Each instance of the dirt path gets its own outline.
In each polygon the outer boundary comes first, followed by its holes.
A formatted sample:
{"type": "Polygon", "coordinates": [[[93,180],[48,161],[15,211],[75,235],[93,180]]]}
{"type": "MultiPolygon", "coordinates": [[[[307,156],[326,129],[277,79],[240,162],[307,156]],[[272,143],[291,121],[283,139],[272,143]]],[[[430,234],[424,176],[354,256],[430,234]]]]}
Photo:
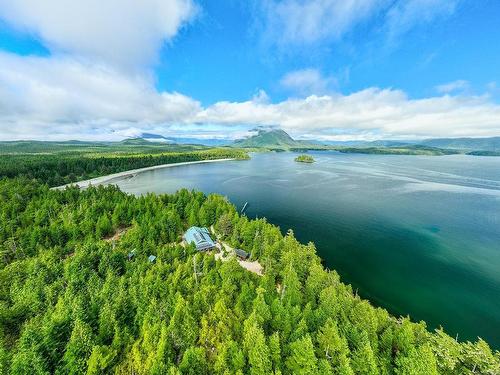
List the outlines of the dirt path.
{"type": "Polygon", "coordinates": [[[129,227],[125,227],[121,228],[118,228],[113,235],[108,237],[104,238],[105,241],[110,242],[117,241],[131,228],[129,227]]]}

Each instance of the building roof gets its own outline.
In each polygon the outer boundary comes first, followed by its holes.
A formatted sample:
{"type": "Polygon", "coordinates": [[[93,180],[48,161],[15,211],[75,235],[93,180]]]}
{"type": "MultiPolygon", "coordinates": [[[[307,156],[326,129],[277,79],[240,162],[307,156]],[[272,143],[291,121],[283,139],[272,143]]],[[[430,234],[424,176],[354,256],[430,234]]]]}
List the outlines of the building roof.
{"type": "Polygon", "coordinates": [[[198,251],[199,250],[206,250],[215,247],[215,243],[210,236],[207,228],[202,228],[193,226],[187,230],[184,236],[185,241],[190,244],[190,243],[194,243],[198,251]]]}
{"type": "Polygon", "coordinates": [[[151,262],[151,263],[155,261],[156,260],[156,256],[152,255],[151,254],[148,258],[149,262],[151,262]]]}
{"type": "Polygon", "coordinates": [[[249,257],[249,253],[248,253],[245,251],[241,249],[236,248],[235,250],[234,248],[235,253],[238,257],[243,258],[245,259],[249,257]]]}

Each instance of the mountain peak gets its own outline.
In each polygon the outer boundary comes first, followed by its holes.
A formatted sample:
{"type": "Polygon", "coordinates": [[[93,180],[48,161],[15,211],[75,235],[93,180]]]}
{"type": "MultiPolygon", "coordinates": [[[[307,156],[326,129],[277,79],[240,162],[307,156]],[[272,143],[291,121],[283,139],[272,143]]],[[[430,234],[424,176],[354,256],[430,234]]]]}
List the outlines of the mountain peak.
{"type": "Polygon", "coordinates": [[[233,147],[254,148],[286,149],[295,148],[303,148],[304,144],[299,141],[294,140],[290,135],[283,130],[278,128],[256,128],[257,134],[255,134],[247,138],[238,140],[233,143],[233,147]]]}

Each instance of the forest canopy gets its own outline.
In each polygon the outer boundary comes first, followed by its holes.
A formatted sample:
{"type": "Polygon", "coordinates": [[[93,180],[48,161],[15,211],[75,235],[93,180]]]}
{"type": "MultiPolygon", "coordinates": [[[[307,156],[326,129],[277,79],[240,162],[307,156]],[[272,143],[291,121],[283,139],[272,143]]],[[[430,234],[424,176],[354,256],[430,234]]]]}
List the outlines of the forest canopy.
{"type": "Polygon", "coordinates": [[[133,152],[127,148],[128,152],[108,151],[90,152],[86,149],[81,147],[72,152],[60,152],[44,154],[27,154],[23,153],[3,154],[0,158],[0,177],[25,177],[31,179],[36,179],[51,186],[57,186],[123,171],[165,164],[220,159],[249,159],[247,152],[239,149],[223,148],[218,148],[195,150],[185,150],[186,147],[181,147],[181,151],[160,151],[155,149],[153,154],[151,148],[145,148],[142,153],[133,152]]]}
{"type": "Polygon", "coordinates": [[[298,242],[291,231],[285,234],[264,219],[252,220],[238,214],[234,206],[222,196],[184,190],[171,195],[130,196],[113,187],[55,190],[27,178],[0,180],[0,373],[25,374],[380,374],[500,374],[500,353],[491,351],[486,341],[459,342],[442,331],[430,332],[424,322],[416,323],[404,317],[393,317],[384,309],[376,308],[355,294],[350,286],[342,283],[337,273],[323,267],[312,243],[305,245],[298,242]],[[259,276],[242,268],[236,260],[222,262],[209,253],[198,253],[193,246],[180,246],[182,233],[191,225],[212,227],[219,239],[246,251],[264,266],[264,276],[259,276]],[[148,259],[149,255],[157,256],[154,263],[148,259]]]}

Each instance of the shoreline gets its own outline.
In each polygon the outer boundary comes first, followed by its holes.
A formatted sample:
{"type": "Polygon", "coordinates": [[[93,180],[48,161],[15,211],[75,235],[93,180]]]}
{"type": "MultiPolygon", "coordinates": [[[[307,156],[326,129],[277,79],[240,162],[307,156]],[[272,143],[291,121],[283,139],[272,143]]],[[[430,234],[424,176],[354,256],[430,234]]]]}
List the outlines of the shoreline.
{"type": "Polygon", "coordinates": [[[76,186],[82,189],[88,188],[90,186],[95,186],[109,184],[116,180],[133,177],[141,173],[154,170],[178,166],[225,161],[233,161],[238,159],[232,158],[226,159],[220,159],[204,160],[185,162],[164,164],[153,166],[119,172],[86,180],[71,183],[51,188],[51,190],[63,190],[67,187],[76,186]]]}

